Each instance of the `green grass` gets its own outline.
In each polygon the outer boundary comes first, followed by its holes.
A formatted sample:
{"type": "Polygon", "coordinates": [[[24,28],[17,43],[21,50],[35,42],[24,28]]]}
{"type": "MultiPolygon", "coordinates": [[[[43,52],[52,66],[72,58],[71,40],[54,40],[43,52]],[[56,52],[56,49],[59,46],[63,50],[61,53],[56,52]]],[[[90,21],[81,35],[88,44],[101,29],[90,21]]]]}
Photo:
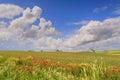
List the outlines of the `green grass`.
{"type": "Polygon", "coordinates": [[[115,54],[119,54],[119,50],[114,50],[110,51],[96,51],[96,53],[88,52],[43,52],[25,51],[0,51],[0,80],[120,80],[120,55],[112,55],[115,54]]]}
{"type": "Polygon", "coordinates": [[[105,51],[99,51],[95,53],[85,52],[36,52],[28,51],[30,52],[26,51],[0,51],[0,55],[1,55],[7,58],[8,57],[13,57],[13,56],[17,57],[22,56],[26,56],[30,55],[36,58],[49,58],[53,59],[57,61],[60,61],[62,63],[67,63],[71,62],[72,63],[87,62],[91,62],[97,60],[95,59],[99,59],[103,58],[103,60],[106,64],[107,62],[107,65],[112,65],[119,66],[120,68],[120,57],[119,55],[112,55],[113,52],[115,54],[116,50],[115,52],[113,51],[112,50],[110,54],[110,51],[106,52],[107,51],[103,52],[105,51]]]}

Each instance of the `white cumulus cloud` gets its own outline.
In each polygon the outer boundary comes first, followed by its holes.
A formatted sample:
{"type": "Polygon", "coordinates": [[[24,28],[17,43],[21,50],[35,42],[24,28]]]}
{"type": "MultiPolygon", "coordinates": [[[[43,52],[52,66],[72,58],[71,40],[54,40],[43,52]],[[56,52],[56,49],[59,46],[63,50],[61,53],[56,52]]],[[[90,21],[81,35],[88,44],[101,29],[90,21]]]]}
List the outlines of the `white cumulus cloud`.
{"type": "MultiPolygon", "coordinates": [[[[22,16],[16,18],[11,21],[10,23],[2,21],[0,23],[0,49],[31,49],[33,50],[38,48],[42,49],[42,48],[50,50],[52,49],[56,49],[56,48],[60,42],[61,40],[54,38],[54,36],[57,36],[61,34],[61,33],[56,30],[53,26],[51,21],[49,19],[48,22],[45,18],[41,17],[42,9],[40,7],[36,6],[35,6],[31,9],[32,8],[27,8],[22,12],[22,16]],[[38,20],[40,21],[38,25],[34,25],[34,23],[38,20]]],[[[13,6],[16,7],[16,5],[13,6]]],[[[8,5],[7,3],[6,6],[8,5]]],[[[11,5],[13,4],[8,4],[11,5]]],[[[2,14],[1,12],[0,14],[2,14]]],[[[5,4],[4,5],[5,7],[5,4]]],[[[7,11],[6,12],[7,14],[7,11]]],[[[14,11],[13,12],[14,14],[14,11]]],[[[12,15],[12,12],[11,13],[12,15]]]]}
{"type": "Polygon", "coordinates": [[[16,16],[21,14],[23,10],[22,8],[16,5],[10,4],[0,4],[0,18],[6,18],[11,19],[16,16]]]}
{"type": "Polygon", "coordinates": [[[7,23],[3,21],[1,21],[0,24],[0,28],[5,28],[7,25],[7,23]]]}
{"type": "Polygon", "coordinates": [[[119,46],[120,44],[120,25],[119,27],[120,23],[119,24],[120,20],[120,17],[116,17],[118,18],[113,18],[107,19],[101,22],[102,21],[90,21],[86,26],[82,26],[82,28],[80,28],[80,29],[76,31],[77,32],[68,38],[66,40],[64,44],[65,44],[65,46],[72,48],[74,50],[75,50],[94,48],[100,49],[105,47],[109,49],[111,47],[116,48],[112,46],[116,46],[114,45],[119,46]]]}
{"type": "MultiPolygon", "coordinates": [[[[18,12],[22,14],[22,15],[18,17],[16,17],[11,21],[10,22],[0,21],[0,49],[13,49],[32,50],[56,50],[58,49],[66,51],[72,51],[87,50],[91,48],[98,49],[116,49],[120,48],[120,26],[120,17],[106,19],[103,21],[96,21],[90,20],[89,22],[87,21],[83,21],[78,24],[83,24],[82,28],[79,29],[74,32],[76,33],[73,33],[67,37],[63,39],[58,36],[62,34],[60,32],[56,30],[52,23],[52,21],[48,20],[47,20],[43,17],[41,17],[42,11],[41,7],[35,6],[32,9],[30,8],[29,7],[21,11],[23,12],[18,12]],[[39,23],[37,25],[36,21],[38,22],[39,19],[39,23]],[[34,24],[35,22],[36,24],[36,25],[34,24]]],[[[12,18],[16,15],[18,15],[17,11],[16,14],[13,11],[9,13],[10,15],[14,13],[15,14],[11,17],[0,17],[1,18],[12,18]]],[[[4,4],[4,6],[9,6],[7,5],[9,4],[4,4]]],[[[14,5],[15,9],[17,5],[14,5]]],[[[7,13],[7,9],[6,11],[2,11],[7,13]]],[[[4,13],[0,12],[0,15],[4,13]]],[[[12,5],[13,4],[11,4],[8,5],[12,5]]]]}

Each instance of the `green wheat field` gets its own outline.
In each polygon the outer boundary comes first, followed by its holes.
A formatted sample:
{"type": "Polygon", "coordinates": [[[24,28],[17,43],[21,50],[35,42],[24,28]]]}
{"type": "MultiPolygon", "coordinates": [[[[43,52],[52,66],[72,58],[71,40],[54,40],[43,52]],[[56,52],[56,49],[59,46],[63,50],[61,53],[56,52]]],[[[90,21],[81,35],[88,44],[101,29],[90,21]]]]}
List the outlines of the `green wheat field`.
{"type": "Polygon", "coordinates": [[[95,53],[91,52],[43,52],[25,51],[0,51],[0,80],[120,80],[120,51],[118,50],[112,50],[110,51],[96,51],[95,53]]]}

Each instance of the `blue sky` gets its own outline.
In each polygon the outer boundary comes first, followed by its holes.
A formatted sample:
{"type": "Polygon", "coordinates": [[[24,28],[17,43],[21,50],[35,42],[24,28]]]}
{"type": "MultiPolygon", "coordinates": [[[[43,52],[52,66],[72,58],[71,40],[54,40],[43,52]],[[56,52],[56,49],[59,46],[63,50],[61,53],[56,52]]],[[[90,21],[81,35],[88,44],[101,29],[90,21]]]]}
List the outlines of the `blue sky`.
{"type": "MultiPolygon", "coordinates": [[[[109,41],[111,45],[110,46],[119,46],[115,45],[120,43],[115,43],[116,40],[109,36],[110,35],[112,36],[117,34],[117,37],[119,37],[120,33],[119,34],[119,29],[116,31],[115,29],[113,32],[113,26],[110,25],[115,25],[115,22],[111,22],[112,21],[119,20],[120,12],[120,0],[0,0],[0,4],[4,4],[1,8],[7,4],[11,4],[7,7],[14,5],[18,6],[21,11],[19,11],[17,12],[21,14],[15,14],[13,19],[6,18],[3,14],[3,16],[0,16],[0,26],[7,24],[7,28],[8,27],[14,26],[10,24],[13,24],[18,22],[15,20],[22,16],[23,12],[24,11],[25,11],[27,7],[32,10],[35,6],[36,6],[42,9],[42,15],[40,12],[41,17],[40,19],[44,22],[44,20],[45,18],[46,25],[50,25],[51,28],[51,26],[49,20],[52,22],[52,26],[51,30],[54,31],[49,34],[44,31],[42,31],[44,32],[39,34],[41,34],[45,33],[46,36],[38,38],[37,36],[37,40],[32,38],[31,40],[35,40],[37,41],[36,42],[41,39],[41,40],[43,39],[41,38],[48,37],[44,39],[47,40],[51,37],[52,37],[53,42],[55,40],[56,42],[53,44],[47,44],[44,46],[40,46],[42,42],[38,41],[41,43],[34,43],[36,44],[40,44],[36,47],[41,49],[43,48],[47,49],[46,46],[48,47],[48,49],[51,45],[53,50],[57,48],[53,48],[53,46],[63,46],[59,48],[61,49],[65,48],[65,50],[77,50],[76,46],[77,48],[79,45],[79,49],[83,49],[84,47],[85,46],[81,47],[83,43],[89,43],[84,45],[90,46],[89,48],[94,47],[96,46],[91,46],[92,43],[93,44],[106,44],[99,48],[100,49],[106,49],[103,47],[109,46],[107,45],[108,41],[104,42],[103,40],[108,39],[113,39],[109,41]],[[57,34],[57,31],[61,33],[63,35],[55,37],[51,36],[47,36],[49,35],[53,34],[57,34]],[[93,32],[83,32],[80,30],[87,30],[89,29],[93,32]],[[57,41],[65,44],[66,45],[58,45],[57,41]],[[100,32],[98,31],[101,26],[101,25],[105,27],[104,28],[100,28],[101,30],[101,32],[100,32]],[[95,37],[97,36],[101,36],[102,35],[101,39],[95,37]],[[74,46],[70,43],[74,42],[75,40],[74,46]],[[110,30],[109,31],[109,26],[112,26],[110,28],[110,30]],[[102,32],[105,28],[106,29],[104,32],[102,32]],[[83,37],[83,40],[79,38],[83,37]],[[107,35],[105,35],[101,34],[104,33],[107,35]],[[54,26],[55,30],[53,30],[53,28],[54,26]],[[94,34],[95,31],[97,35],[94,34]],[[108,32],[111,34],[108,34],[106,33],[108,32]],[[98,41],[98,43],[94,43],[97,41],[98,41]],[[108,28],[107,30],[106,28],[107,26],[108,28]],[[97,26],[94,28],[92,27],[97,26]],[[111,20],[112,17],[113,20],[111,20]],[[111,21],[109,22],[108,22],[109,20],[111,21]],[[42,17],[44,18],[43,20],[42,17]],[[74,32],[79,32],[77,33],[74,32]],[[95,42],[93,43],[94,40],[95,42]],[[77,39],[76,37],[77,35],[77,39]]],[[[2,39],[4,37],[0,37],[0,38],[3,42],[3,45],[5,42],[4,48],[5,50],[8,43],[14,42],[14,40],[11,40],[11,39],[7,41],[2,39]]],[[[29,23],[26,27],[29,25],[30,27],[33,25],[37,25],[39,28],[39,20],[37,17],[36,20],[33,22],[29,23]]],[[[32,44],[36,41],[31,42],[30,42],[26,40],[26,43],[23,43],[20,43],[25,45],[28,43],[32,44]]],[[[29,35],[33,35],[28,31],[28,32],[22,36],[26,36],[26,34],[30,33],[29,35]]],[[[116,26],[117,24],[116,28],[119,28],[119,25],[117,22],[116,26]]],[[[11,33],[11,36],[12,34],[15,38],[15,33],[11,33]]],[[[11,49],[10,43],[8,49],[11,49]]],[[[25,23],[21,21],[21,25],[25,23]]],[[[1,50],[2,48],[4,46],[0,46],[1,50]]],[[[111,47],[108,49],[112,49],[114,47],[111,47]]],[[[9,29],[4,31],[8,31],[9,33],[9,29]]],[[[6,35],[6,33],[2,32],[5,33],[2,35],[6,35]]],[[[19,44],[17,43],[16,43],[15,46],[19,44]]],[[[22,34],[26,32],[22,32],[21,34],[22,34]]],[[[28,47],[27,49],[32,49],[28,47]]],[[[3,13],[1,12],[0,12],[1,15],[3,13]]],[[[1,31],[3,30],[0,27],[1,31]]],[[[39,8],[35,8],[36,10],[39,8]]],[[[41,24],[45,24],[45,23],[41,23],[41,24]]],[[[7,9],[6,12],[4,13],[7,13],[7,9]]],[[[43,44],[41,45],[45,45],[46,44],[43,44]]]]}
{"type": "Polygon", "coordinates": [[[112,17],[118,16],[119,15],[115,15],[112,13],[115,9],[116,8],[120,6],[120,0],[0,0],[0,3],[4,3],[15,4],[20,6],[24,8],[29,7],[31,8],[36,5],[42,8],[43,12],[42,17],[43,15],[46,19],[50,19],[53,23],[53,24],[56,28],[57,29],[63,32],[64,33],[71,32],[71,30],[77,29],[81,26],[71,25],[66,25],[72,22],[77,22],[83,20],[103,20],[107,18],[112,17]],[[101,8],[105,6],[108,7],[105,11],[101,11],[97,13],[95,13],[92,11],[96,8],[101,8]]]}

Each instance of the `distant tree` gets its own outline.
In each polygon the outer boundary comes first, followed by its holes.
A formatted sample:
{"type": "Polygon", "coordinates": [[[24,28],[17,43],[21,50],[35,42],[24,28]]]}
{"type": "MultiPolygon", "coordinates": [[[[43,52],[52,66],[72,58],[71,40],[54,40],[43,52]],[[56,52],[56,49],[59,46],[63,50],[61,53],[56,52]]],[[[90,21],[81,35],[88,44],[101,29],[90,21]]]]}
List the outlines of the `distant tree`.
{"type": "Polygon", "coordinates": [[[96,53],[95,50],[91,48],[90,50],[94,53],[96,53]]]}
{"type": "Polygon", "coordinates": [[[59,49],[55,50],[58,52],[59,52],[59,49]]]}
{"type": "Polygon", "coordinates": [[[28,50],[28,52],[32,52],[32,50],[28,50]]]}
{"type": "Polygon", "coordinates": [[[43,50],[40,51],[43,52],[43,50]]]}

